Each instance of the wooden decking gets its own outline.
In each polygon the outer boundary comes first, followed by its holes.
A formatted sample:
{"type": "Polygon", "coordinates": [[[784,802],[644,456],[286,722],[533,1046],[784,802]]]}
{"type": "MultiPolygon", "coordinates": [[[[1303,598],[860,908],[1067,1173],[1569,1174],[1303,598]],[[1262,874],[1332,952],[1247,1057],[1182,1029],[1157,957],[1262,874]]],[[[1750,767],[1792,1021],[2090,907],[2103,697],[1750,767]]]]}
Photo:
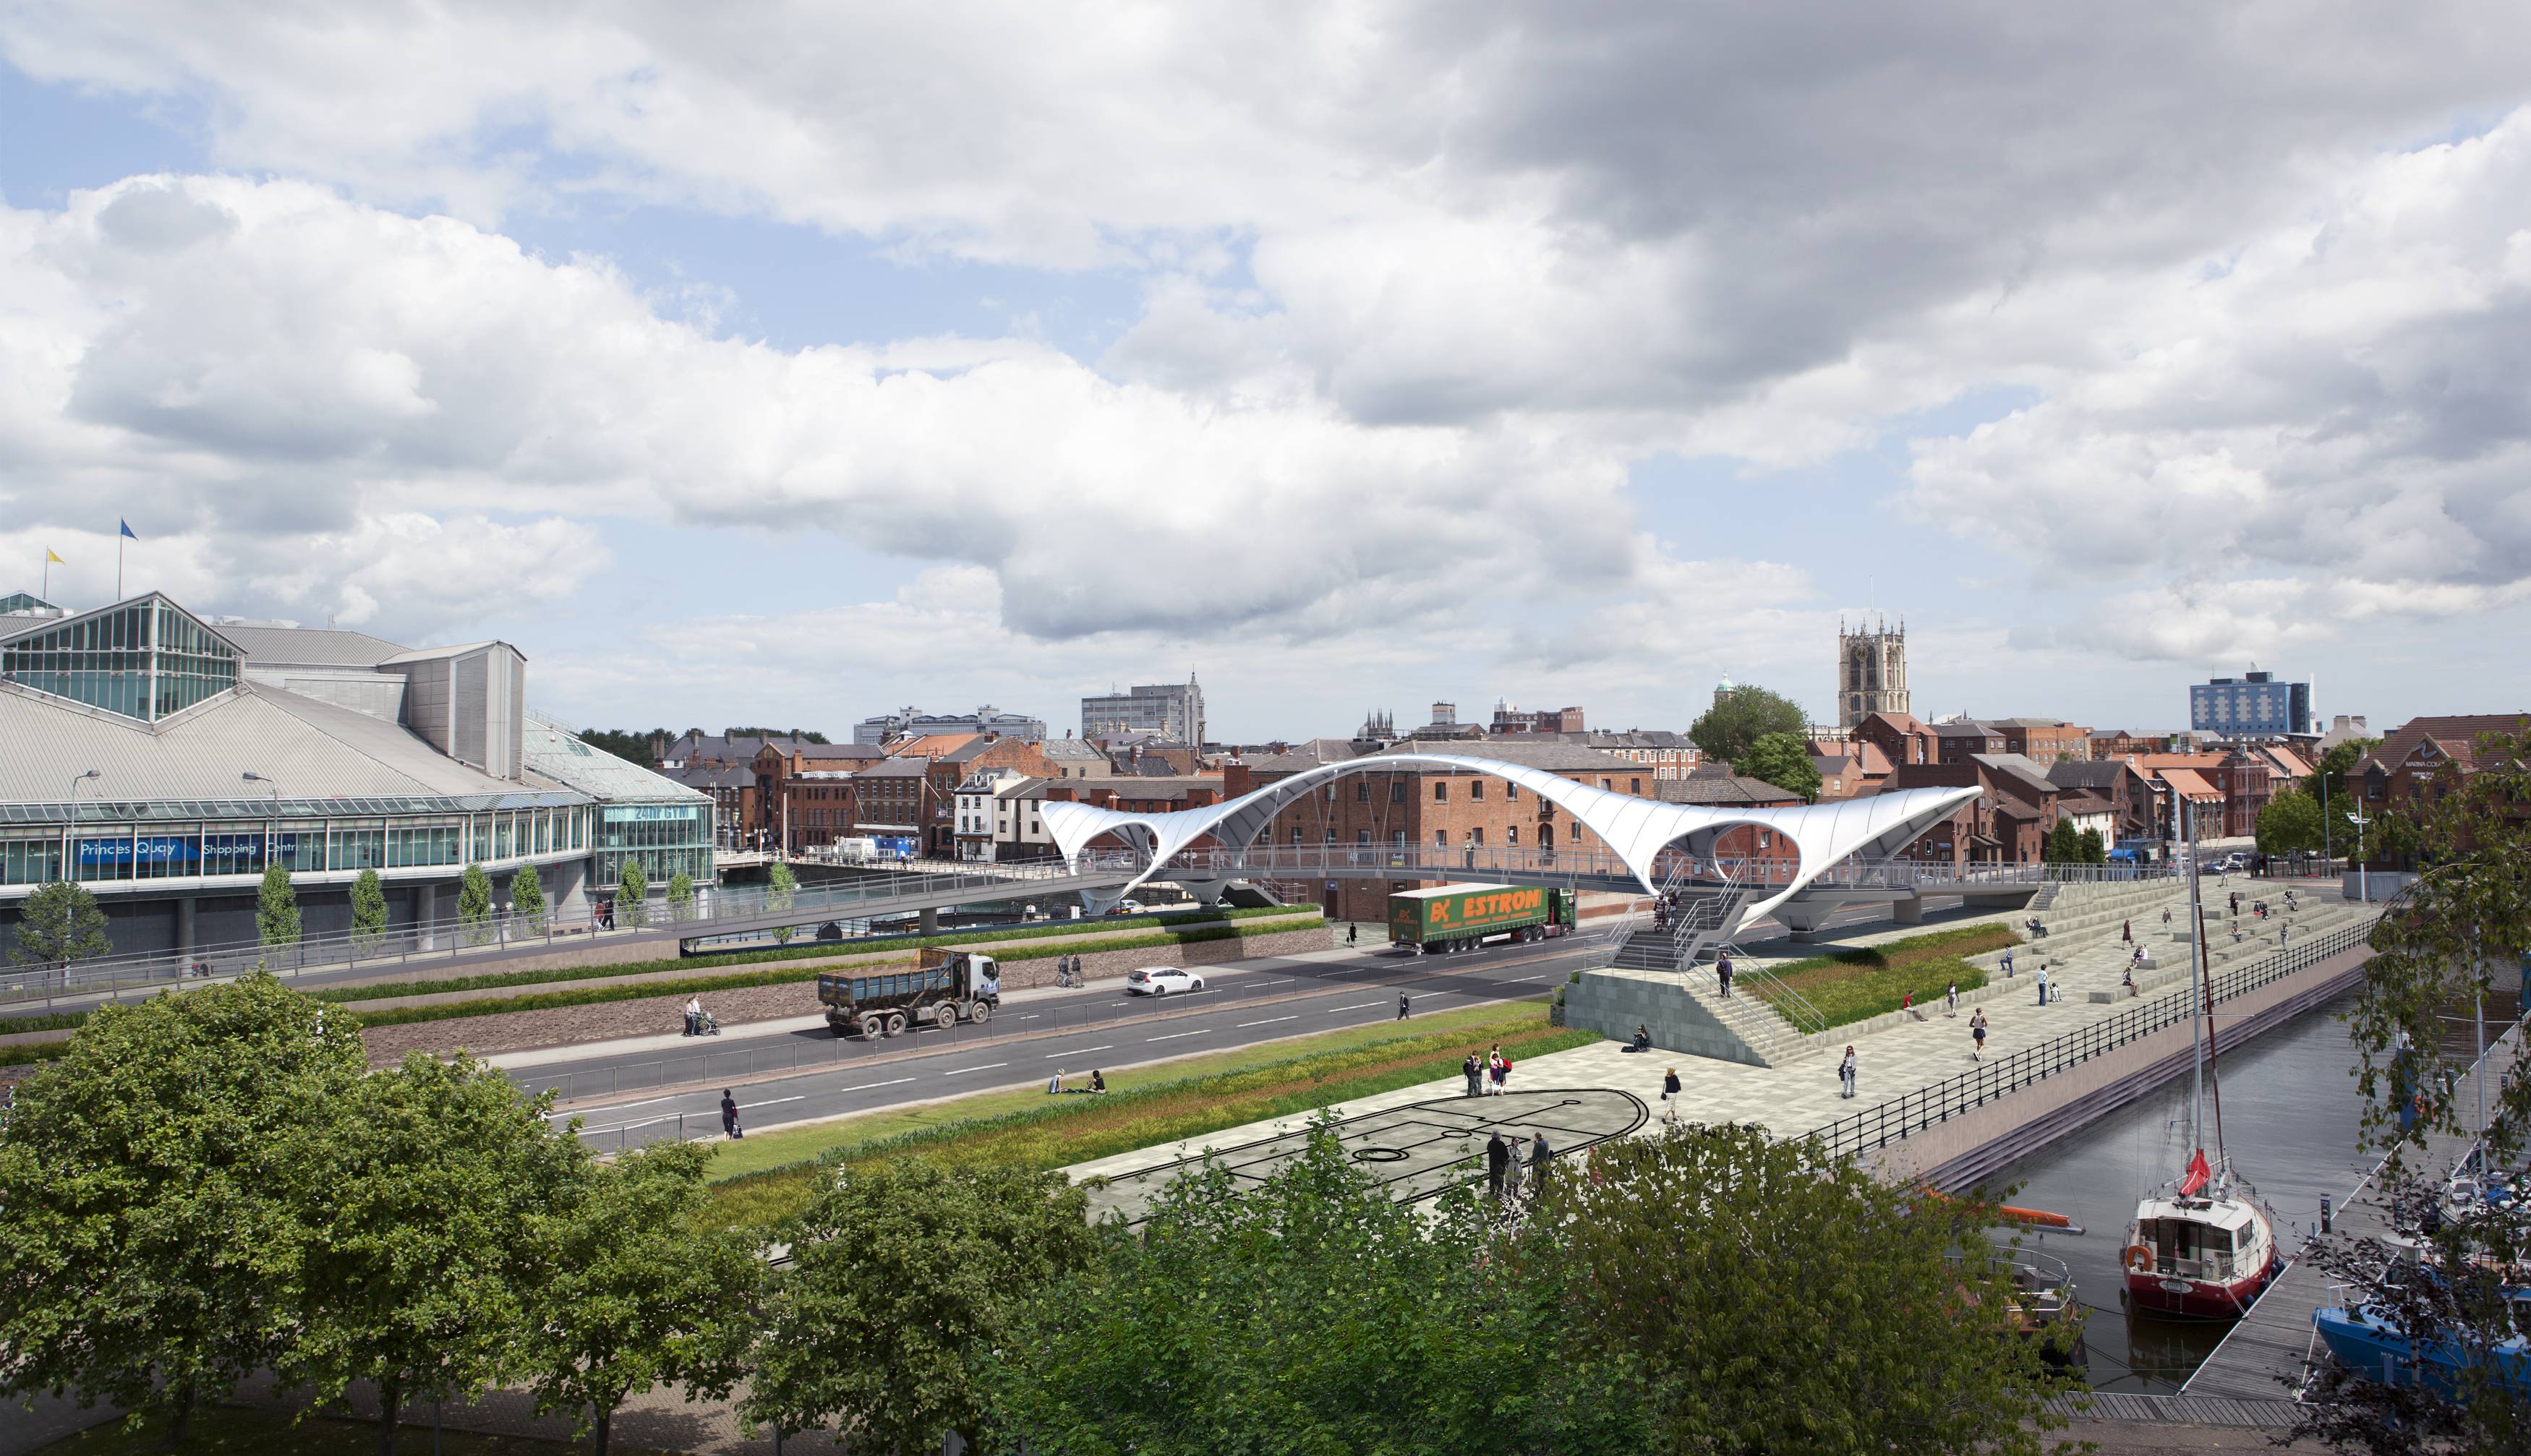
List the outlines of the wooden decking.
{"type": "MultiPolygon", "coordinates": [[[[2297,1257],[2182,1387],[2182,1397],[2267,1403],[2294,1398],[2307,1382],[2311,1360],[2328,1358],[2314,1336],[2313,1314],[2337,1302],[2324,1273],[2297,1257]]],[[[2499,1039],[2457,1092],[2463,1119],[2474,1127],[2478,1102],[2473,1091],[2476,1078],[2486,1078],[2488,1107],[2498,1106],[2497,1091],[2523,1053],[2522,1030],[2515,1025],[2499,1039]]],[[[2368,1195],[2380,1173],[2379,1165],[2337,1203],[2333,1224],[2337,1234],[2349,1237],[2377,1236],[2390,1232],[2382,1211],[2368,1195]]],[[[2447,1172],[2469,1150],[2475,1137],[2437,1136],[2430,1138],[2419,1166],[2447,1172]]]]}

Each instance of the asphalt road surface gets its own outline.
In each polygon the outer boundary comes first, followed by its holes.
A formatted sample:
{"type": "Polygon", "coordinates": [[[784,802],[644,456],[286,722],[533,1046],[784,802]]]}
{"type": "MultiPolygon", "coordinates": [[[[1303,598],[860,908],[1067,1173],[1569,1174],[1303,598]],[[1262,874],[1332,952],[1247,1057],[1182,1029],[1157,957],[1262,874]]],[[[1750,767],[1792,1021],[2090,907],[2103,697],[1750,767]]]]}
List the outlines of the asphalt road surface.
{"type": "Polygon", "coordinates": [[[584,1118],[584,1138],[600,1147],[634,1146],[664,1138],[717,1136],[720,1085],[692,1086],[704,1054],[714,1077],[727,1077],[745,1127],[753,1131],[1014,1085],[1042,1085],[1058,1067],[1085,1084],[1089,1073],[1193,1053],[1222,1051],[1302,1035],[1396,1021],[1398,993],[1410,996],[1412,1016],[1544,994],[1564,979],[1589,950],[1578,942],[1547,941],[1429,958],[1378,953],[1347,961],[1260,960],[1247,970],[1207,973],[1207,990],[1164,997],[1126,996],[1111,982],[1072,996],[1010,1003],[985,1027],[916,1033],[874,1043],[816,1030],[753,1038],[750,1045],[664,1059],[655,1051],[517,1069],[511,1077],[534,1092],[552,1087],[579,1093],[563,1110],[584,1118]],[[815,1059],[798,1072],[781,1072],[793,1055],[815,1059]]]}

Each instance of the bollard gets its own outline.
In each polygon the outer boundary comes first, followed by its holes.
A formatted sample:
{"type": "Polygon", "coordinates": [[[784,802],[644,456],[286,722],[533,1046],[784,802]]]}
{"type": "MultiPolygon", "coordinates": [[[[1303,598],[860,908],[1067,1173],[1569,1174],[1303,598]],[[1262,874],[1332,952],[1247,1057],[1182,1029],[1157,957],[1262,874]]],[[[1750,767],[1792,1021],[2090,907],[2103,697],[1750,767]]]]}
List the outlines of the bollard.
{"type": "Polygon", "coordinates": [[[2322,1195],[2320,1206],[2320,1231],[2325,1234],[2334,1232],[2333,1203],[2330,1196],[2322,1195]]]}

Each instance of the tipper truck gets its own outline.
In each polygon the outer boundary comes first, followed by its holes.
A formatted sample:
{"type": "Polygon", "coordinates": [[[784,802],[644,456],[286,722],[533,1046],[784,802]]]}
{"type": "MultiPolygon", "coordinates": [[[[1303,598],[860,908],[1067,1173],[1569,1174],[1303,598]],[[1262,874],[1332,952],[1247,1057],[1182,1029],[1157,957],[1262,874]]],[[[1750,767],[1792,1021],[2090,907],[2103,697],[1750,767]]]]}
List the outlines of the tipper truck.
{"type": "Polygon", "coordinates": [[[1455,884],[1394,893],[1388,899],[1391,943],[1429,953],[1468,949],[1490,941],[1539,939],[1575,925],[1575,908],[1573,892],[1547,887],[1455,884]]]}
{"type": "Polygon", "coordinates": [[[976,1023],[986,1022],[999,1002],[998,966],[990,955],[931,947],[922,950],[915,970],[869,974],[819,975],[816,987],[829,1025],[838,1036],[857,1034],[872,1038],[901,1035],[910,1023],[946,1029],[961,1019],[976,1023]]]}

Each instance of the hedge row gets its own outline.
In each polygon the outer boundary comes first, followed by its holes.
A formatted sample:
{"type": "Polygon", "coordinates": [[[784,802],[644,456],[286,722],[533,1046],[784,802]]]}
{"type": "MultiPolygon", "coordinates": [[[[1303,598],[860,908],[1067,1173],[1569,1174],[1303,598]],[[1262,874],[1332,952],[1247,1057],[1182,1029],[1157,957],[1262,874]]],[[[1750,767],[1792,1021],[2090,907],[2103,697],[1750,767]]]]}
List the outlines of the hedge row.
{"type": "MultiPolygon", "coordinates": [[[[741,989],[814,980],[821,972],[811,970],[781,970],[723,977],[694,978],[466,1001],[356,1014],[364,1027],[383,1027],[503,1013],[741,989]]],[[[995,954],[999,961],[1021,961],[1072,954],[1150,948],[1278,933],[1297,927],[1233,925],[1152,935],[1088,939],[1041,947],[1020,947],[995,954]]]]}

